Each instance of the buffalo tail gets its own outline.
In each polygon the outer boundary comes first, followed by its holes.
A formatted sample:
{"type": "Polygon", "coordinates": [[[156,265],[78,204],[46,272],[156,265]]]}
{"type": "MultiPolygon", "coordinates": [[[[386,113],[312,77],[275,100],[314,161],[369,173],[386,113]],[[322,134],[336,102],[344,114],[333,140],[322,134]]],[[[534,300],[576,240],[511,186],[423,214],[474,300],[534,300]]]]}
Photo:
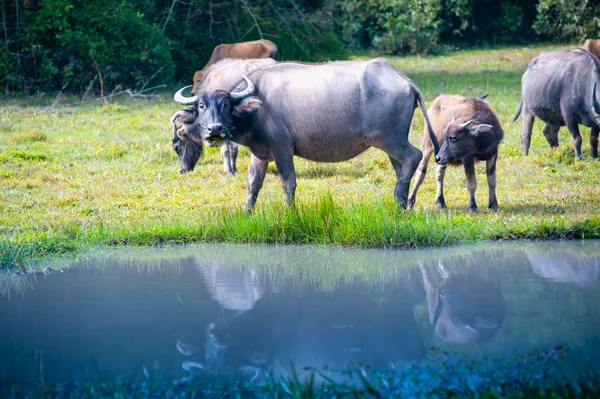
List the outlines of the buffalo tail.
{"type": "Polygon", "coordinates": [[[419,90],[413,85],[414,90],[422,110],[427,127],[429,132],[429,136],[434,148],[434,154],[437,155],[439,151],[439,144],[437,138],[434,133],[432,126],[427,113],[423,98],[419,90]]]}
{"type": "Polygon", "coordinates": [[[521,99],[520,103],[516,112],[513,118],[512,122],[515,122],[518,118],[521,112],[523,104],[523,100],[521,99]]]}

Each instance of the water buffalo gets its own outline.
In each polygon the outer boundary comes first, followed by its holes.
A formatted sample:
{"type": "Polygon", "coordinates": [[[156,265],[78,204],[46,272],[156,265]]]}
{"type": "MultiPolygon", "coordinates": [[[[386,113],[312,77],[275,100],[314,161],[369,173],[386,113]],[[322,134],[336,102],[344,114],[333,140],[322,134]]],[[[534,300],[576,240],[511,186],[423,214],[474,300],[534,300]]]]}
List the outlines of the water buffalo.
{"type": "Polygon", "coordinates": [[[594,56],[600,60],[600,40],[597,40],[587,39],[583,44],[581,47],[583,49],[594,55],[594,56]]]}
{"type": "Polygon", "coordinates": [[[522,94],[521,101],[514,117],[513,123],[523,111],[521,135],[523,155],[528,155],[530,145],[532,129],[535,117],[539,118],[545,122],[543,133],[551,147],[558,147],[558,132],[561,126],[567,126],[572,137],[576,159],[581,159],[581,137],[578,125],[582,124],[591,128],[590,136],[591,156],[596,159],[598,151],[598,135],[600,130],[598,116],[600,112],[600,105],[596,97],[596,86],[600,78],[600,61],[587,51],[581,49],[571,50],[560,49],[541,54],[530,62],[526,71],[522,77],[522,94]]]}
{"type": "MultiPolygon", "coordinates": [[[[456,95],[440,95],[433,102],[427,111],[441,146],[440,151],[437,157],[436,176],[437,184],[436,203],[439,208],[446,208],[443,190],[443,181],[448,164],[458,165],[463,164],[465,170],[469,195],[468,210],[473,211],[477,210],[475,194],[477,183],[475,173],[475,161],[485,160],[489,193],[488,207],[493,210],[498,210],[498,205],[496,195],[496,165],[498,154],[498,146],[503,138],[503,131],[495,114],[487,103],[483,100],[487,95],[476,98],[465,97],[456,95]]],[[[421,145],[421,149],[424,155],[417,172],[415,185],[408,200],[411,206],[415,204],[417,192],[425,177],[429,160],[433,152],[432,144],[428,134],[424,134],[421,145]]]]}
{"type": "MultiPolygon", "coordinates": [[[[180,173],[183,174],[193,170],[203,151],[203,143],[199,142],[194,143],[188,140],[188,130],[197,129],[200,125],[192,125],[192,123],[198,115],[196,108],[189,108],[176,112],[171,118],[171,123],[173,123],[174,132],[172,140],[172,144],[173,148],[177,154],[180,167],[180,173]],[[179,129],[174,123],[178,121],[184,124],[179,129]]],[[[232,63],[230,59],[221,60],[205,68],[207,78],[202,84],[202,88],[219,89],[227,89],[239,81],[240,74],[247,74],[258,68],[275,63],[275,60],[268,58],[263,59],[250,59],[240,62],[232,63]]],[[[230,141],[227,143],[223,143],[220,148],[220,154],[223,161],[223,169],[225,173],[234,174],[237,172],[236,163],[238,152],[238,145],[234,142],[230,141]]]]}
{"type": "Polygon", "coordinates": [[[276,59],[278,55],[278,48],[276,44],[271,41],[264,39],[259,40],[230,44],[220,44],[215,47],[209,60],[202,70],[196,71],[194,75],[192,93],[196,93],[205,77],[210,66],[224,59],[250,59],[269,58],[276,59]]]}
{"type": "Polygon", "coordinates": [[[495,267],[479,267],[483,265],[470,264],[466,272],[458,272],[452,273],[439,261],[437,268],[444,280],[438,285],[434,283],[434,277],[432,268],[420,264],[426,294],[430,320],[437,334],[443,341],[460,343],[481,342],[487,342],[497,335],[504,322],[507,311],[506,304],[502,295],[499,276],[495,267]]]}
{"type": "Polygon", "coordinates": [[[194,122],[202,126],[202,136],[193,140],[219,140],[224,136],[249,148],[252,156],[248,171],[248,194],[245,210],[250,211],[254,206],[263,183],[269,162],[275,161],[287,203],[293,204],[296,187],[296,175],[293,159],[294,155],[317,162],[337,162],[349,160],[373,146],[386,152],[396,173],[397,181],[394,192],[401,206],[406,206],[410,181],[422,156],[422,152],[409,143],[408,135],[415,108],[420,104],[437,155],[439,147],[428,118],[422,96],[416,85],[387,60],[379,58],[368,61],[345,61],[320,64],[278,63],[257,69],[237,85],[230,90],[206,90],[201,88],[196,96],[187,98],[181,95],[189,86],[180,89],[174,96],[175,103],[197,107],[198,116],[194,122]]]}

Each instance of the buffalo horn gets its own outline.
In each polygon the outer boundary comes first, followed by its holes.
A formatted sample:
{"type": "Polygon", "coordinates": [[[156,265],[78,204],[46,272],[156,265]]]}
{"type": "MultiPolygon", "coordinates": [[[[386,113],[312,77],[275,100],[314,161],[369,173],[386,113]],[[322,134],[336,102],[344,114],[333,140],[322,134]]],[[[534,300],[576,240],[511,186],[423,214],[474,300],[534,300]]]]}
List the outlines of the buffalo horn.
{"type": "Polygon", "coordinates": [[[459,126],[459,129],[463,129],[470,125],[472,122],[472,120],[470,120],[464,123],[459,126]]]}
{"type": "Polygon", "coordinates": [[[253,94],[254,90],[255,90],[255,86],[251,80],[247,77],[243,75],[242,76],[247,83],[247,87],[245,90],[238,92],[231,92],[230,95],[231,99],[239,101],[253,94]]]}
{"type": "Polygon", "coordinates": [[[197,96],[191,97],[184,97],[182,94],[183,91],[193,86],[191,84],[180,89],[176,92],[174,96],[174,100],[177,104],[186,105],[193,105],[197,100],[197,96]]]}
{"type": "Polygon", "coordinates": [[[596,90],[596,85],[597,83],[595,81],[594,86],[592,96],[593,107],[595,112],[598,114],[600,114],[600,104],[599,104],[595,94],[596,90]]]}

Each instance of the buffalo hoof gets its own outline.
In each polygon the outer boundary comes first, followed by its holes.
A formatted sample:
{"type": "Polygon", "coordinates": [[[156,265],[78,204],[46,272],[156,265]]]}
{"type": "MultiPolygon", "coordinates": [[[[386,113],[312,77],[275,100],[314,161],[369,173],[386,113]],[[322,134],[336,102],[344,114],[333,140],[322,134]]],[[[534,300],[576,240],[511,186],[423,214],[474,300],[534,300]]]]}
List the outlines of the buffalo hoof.
{"type": "Polygon", "coordinates": [[[495,212],[498,211],[498,207],[497,203],[493,203],[488,206],[488,210],[489,209],[495,212]]]}
{"type": "Polygon", "coordinates": [[[477,213],[478,211],[477,205],[469,205],[468,208],[468,212],[471,213],[477,213]]]}
{"type": "Polygon", "coordinates": [[[436,199],[436,205],[438,209],[446,209],[447,207],[445,203],[445,201],[443,197],[436,199]]]}
{"type": "Polygon", "coordinates": [[[407,205],[409,209],[412,209],[416,203],[416,197],[417,196],[413,195],[409,197],[407,203],[409,205],[407,205]]]}

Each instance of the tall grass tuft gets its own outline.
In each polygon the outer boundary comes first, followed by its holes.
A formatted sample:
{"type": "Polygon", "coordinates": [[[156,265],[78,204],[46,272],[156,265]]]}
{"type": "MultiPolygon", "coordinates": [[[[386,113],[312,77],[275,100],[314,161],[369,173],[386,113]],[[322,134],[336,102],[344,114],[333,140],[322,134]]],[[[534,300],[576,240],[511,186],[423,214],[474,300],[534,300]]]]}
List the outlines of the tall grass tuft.
{"type": "Polygon", "coordinates": [[[10,270],[19,268],[24,271],[27,271],[27,261],[23,250],[24,246],[19,244],[15,244],[6,240],[2,240],[4,241],[0,241],[0,269],[10,270]]]}

